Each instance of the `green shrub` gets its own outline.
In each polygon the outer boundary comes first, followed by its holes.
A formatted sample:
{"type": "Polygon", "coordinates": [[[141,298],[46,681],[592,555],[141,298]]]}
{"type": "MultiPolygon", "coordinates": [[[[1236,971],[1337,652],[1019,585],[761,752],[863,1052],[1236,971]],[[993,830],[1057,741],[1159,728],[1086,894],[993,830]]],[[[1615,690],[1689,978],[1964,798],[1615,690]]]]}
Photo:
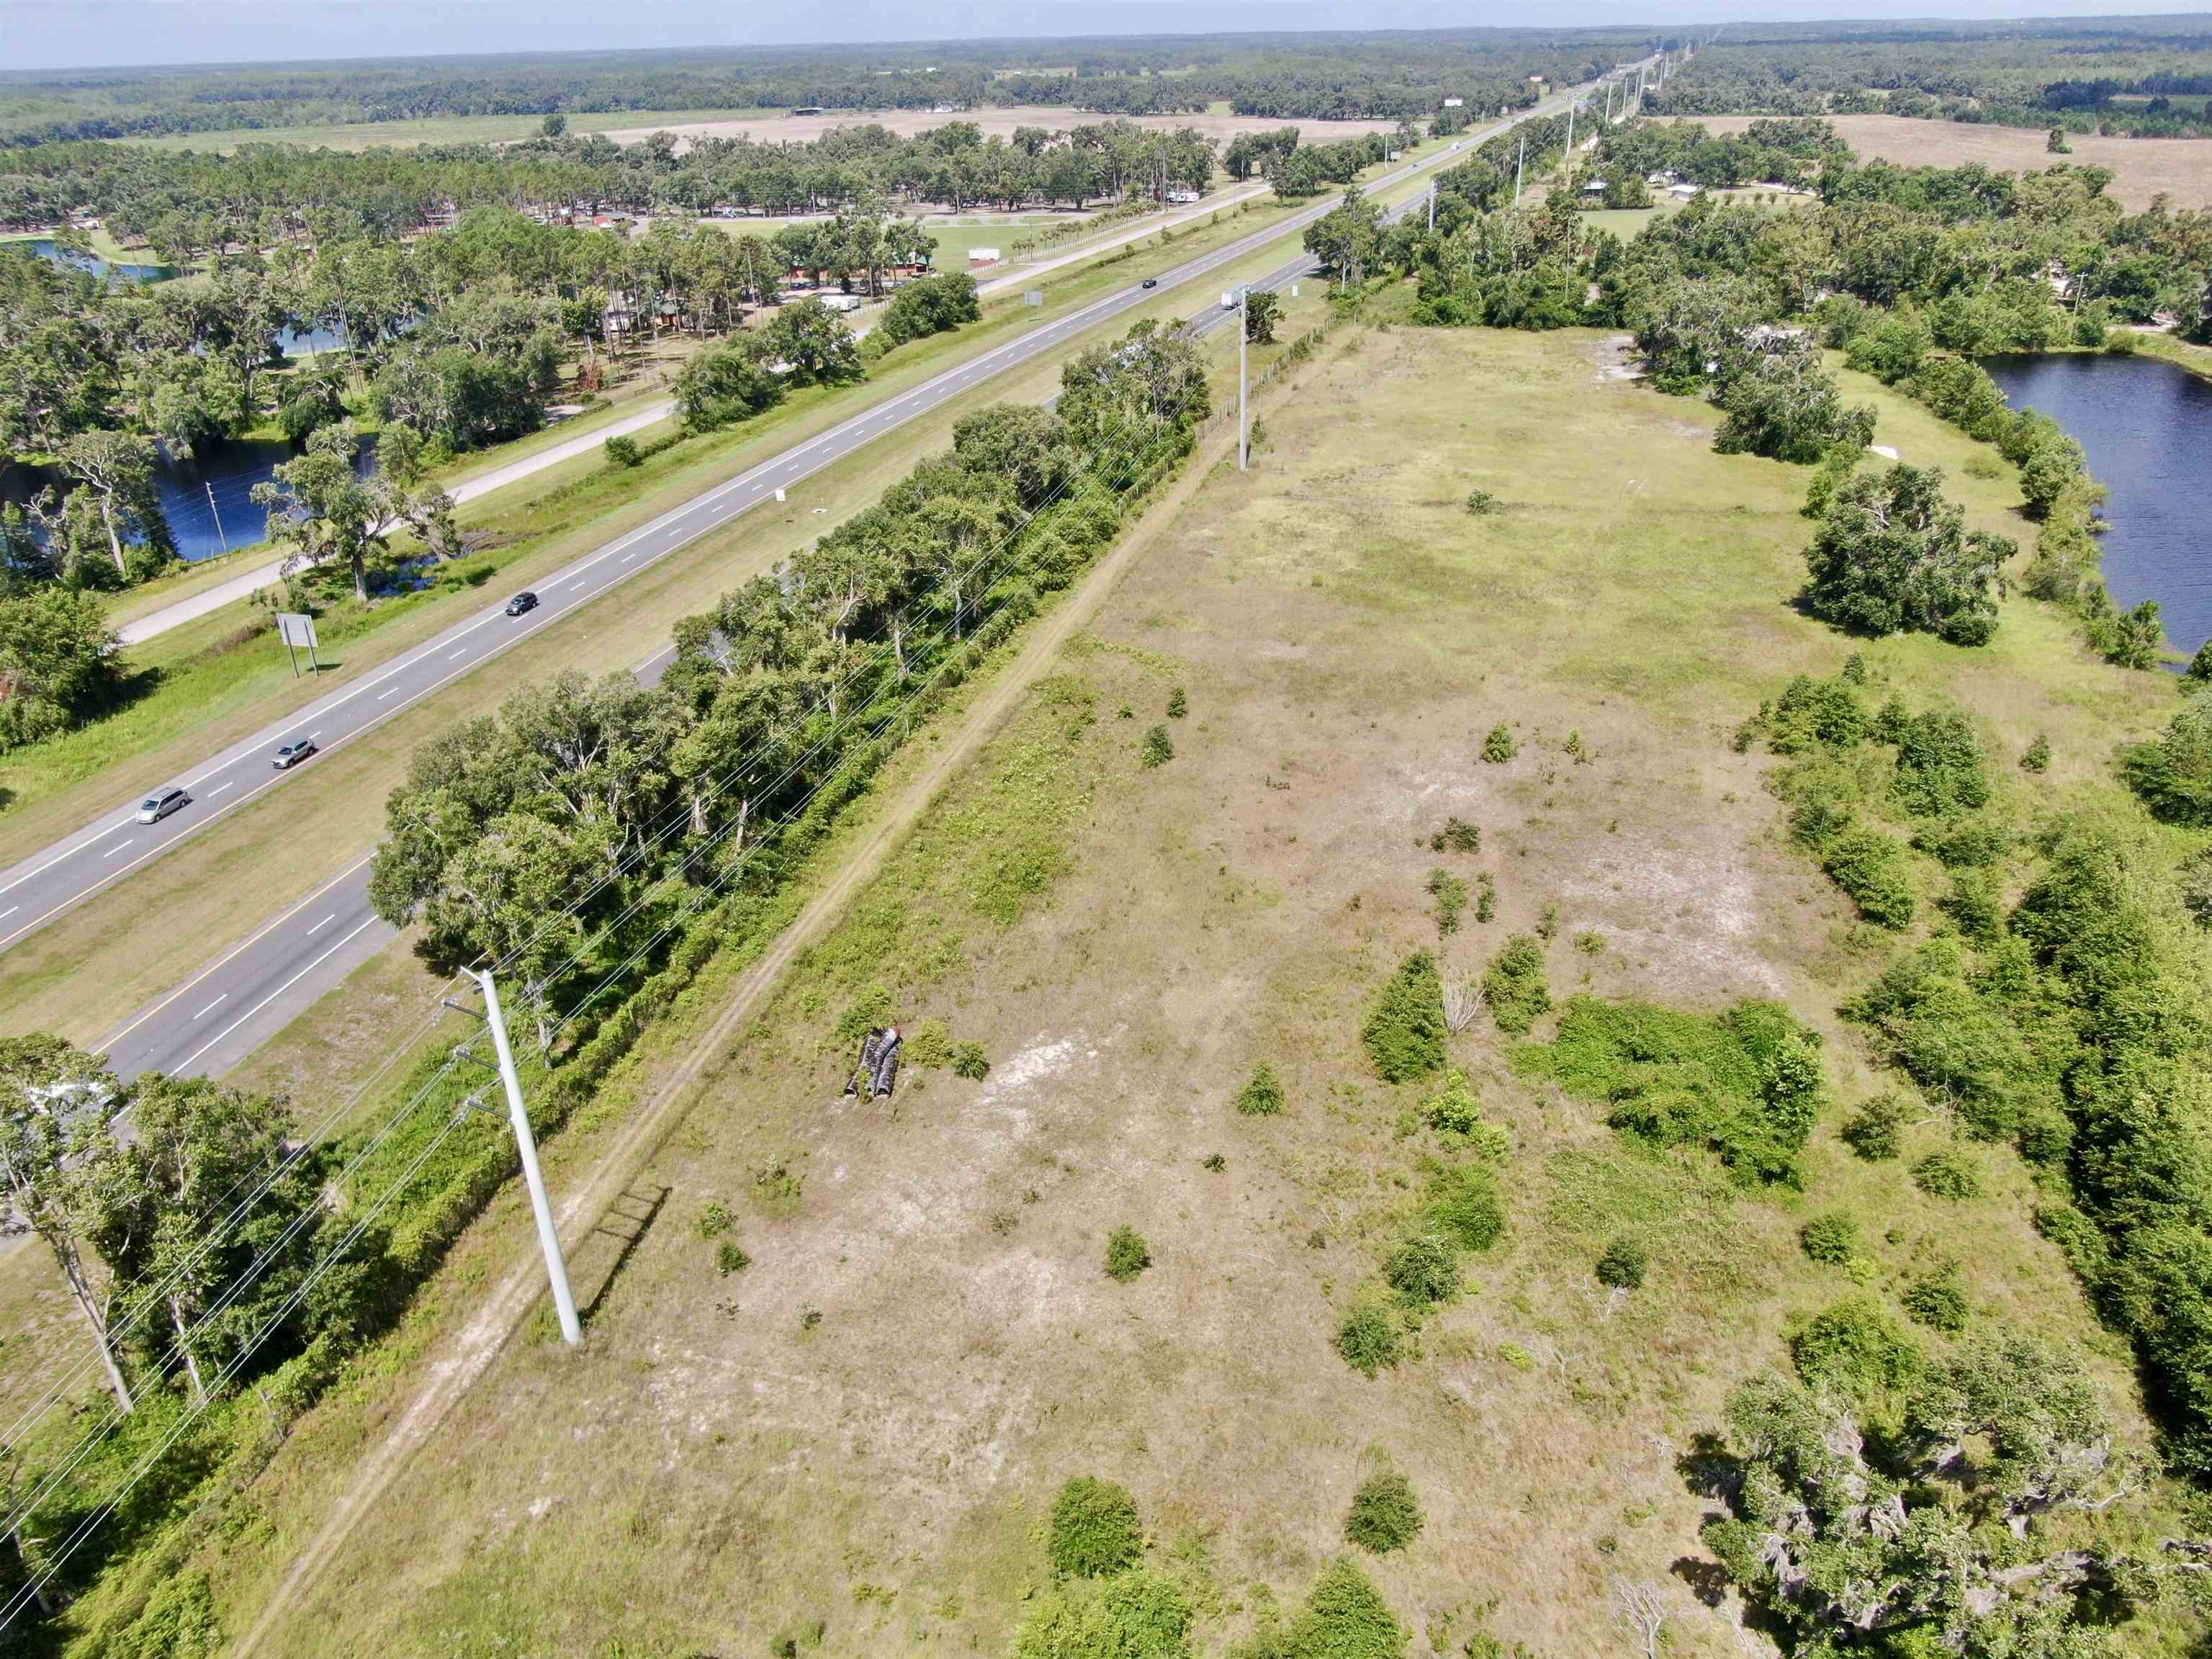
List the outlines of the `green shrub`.
{"type": "Polygon", "coordinates": [[[1910,719],[1899,739],[1899,753],[1893,793],[1908,811],[1918,816],[1947,816],[1978,809],[1988,802],[1990,793],[1983,748],[1970,723],[1959,712],[1932,708],[1910,719]]]}
{"type": "Polygon", "coordinates": [[[917,1067],[944,1068],[952,1065],[954,1052],[947,1028],[942,1020],[930,1020],[921,1024],[911,1035],[903,1038],[902,1047],[905,1062],[917,1067]]]}
{"type": "Polygon", "coordinates": [[[990,1066],[981,1044],[973,1042],[961,1042],[952,1047],[951,1067],[956,1076],[968,1080],[981,1080],[988,1075],[990,1066]]]}
{"type": "Polygon", "coordinates": [[[1948,1146],[1936,1148],[1912,1166],[1912,1176],[1916,1185],[1929,1196],[1950,1201],[1961,1201],[1978,1196],[1983,1188],[1978,1160],[1962,1148],[1948,1146]]]}
{"type": "Polygon", "coordinates": [[[1649,1251],[1642,1243],[1632,1237],[1620,1237],[1610,1241],[1595,1262],[1595,1273],[1599,1282],[1609,1287],[1632,1290],[1642,1287],[1649,1270],[1649,1251]]]}
{"type": "Polygon", "coordinates": [[[1951,890],[1940,902],[1963,937],[1979,946],[1996,944],[2002,933],[2004,918],[2002,890],[1996,872],[1984,869],[1966,869],[1955,873],[1951,890]]]}
{"type": "Polygon", "coordinates": [[[1403,1355],[1403,1341],[1397,1317],[1387,1304],[1369,1297],[1356,1304],[1347,1314],[1334,1339],[1334,1346],[1349,1365],[1371,1379],[1382,1369],[1395,1368],[1403,1355]]]}
{"type": "Polygon", "coordinates": [[[1486,924],[1494,919],[1496,905],[1496,890],[1494,878],[1489,872],[1478,872],[1475,914],[1478,922],[1486,924]]]}
{"type": "Polygon", "coordinates": [[[1150,1570],[1139,1570],[1097,1582],[1071,1582],[1037,1599],[1027,1613],[1014,1650],[1016,1659],[1188,1659],[1194,1613],[1185,1591],[1171,1578],[1150,1570]]]}
{"type": "Polygon", "coordinates": [[[1142,1236],[1124,1224],[1115,1227],[1109,1236],[1104,1258],[1104,1269],[1108,1276],[1122,1284],[1131,1281],[1152,1264],[1148,1248],[1142,1236]]]}
{"type": "Polygon", "coordinates": [[[1174,757],[1174,747],[1165,725],[1156,725],[1147,730],[1143,738],[1140,751],[1140,762],[1146,769],[1158,768],[1174,757]]]}
{"type": "Polygon", "coordinates": [[[1272,1063],[1262,1060],[1235,1098],[1235,1105],[1240,1114],[1249,1116],[1271,1116],[1279,1114],[1284,1105],[1284,1093],[1272,1063]]]}
{"type": "Polygon", "coordinates": [[[1420,1531],[1424,1522],[1415,1494],[1407,1478],[1386,1465],[1363,1480],[1356,1489],[1343,1527],[1346,1541],[1377,1555],[1405,1549],[1420,1531]]]}
{"type": "Polygon", "coordinates": [[[1170,719],[1180,720],[1186,717],[1188,710],[1188,701],[1185,689],[1180,685],[1171,688],[1165,707],[1165,713],[1170,719]]]}
{"type": "Polygon", "coordinates": [[[1517,753],[1517,742],[1506,724],[1502,721],[1493,725],[1486,735],[1481,749],[1481,758],[1488,763],[1502,763],[1511,761],[1517,753]]]}
{"type": "Polygon", "coordinates": [[[1542,948],[1534,938],[1523,934],[1510,936],[1485,973],[1482,989],[1500,1030],[1512,1035],[1525,1036],[1551,1005],[1542,948]]]}
{"type": "Polygon", "coordinates": [[[1099,1577],[1120,1573],[1138,1564],[1143,1552],[1143,1533],[1137,1508],[1131,1492],[1116,1484],[1088,1475],[1072,1478],[1062,1486],[1054,1499],[1049,1518],[1048,1554],[1055,1576],[1063,1578],[1099,1577]]]}
{"type": "Polygon", "coordinates": [[[1468,1164],[1442,1170],[1430,1177],[1420,1213],[1422,1224],[1449,1240],[1460,1249],[1472,1252],[1486,1251],[1502,1235],[1506,1222],[1492,1175],[1480,1165],[1468,1164]]]}
{"type": "Polygon", "coordinates": [[[724,1239],[719,1245],[717,1252],[717,1264],[720,1273],[726,1275],[742,1271],[750,1265],[750,1257],[734,1240],[724,1239]]]}
{"type": "Polygon", "coordinates": [[[1971,1317],[1968,1298],[1953,1262],[1911,1281],[1900,1300],[1909,1318],[1946,1335],[1956,1335],[1965,1329],[1971,1317]]]}
{"type": "Polygon", "coordinates": [[[1841,1136],[1859,1157],[1869,1162],[1885,1162],[1899,1157],[1909,1107],[1904,1097],[1893,1092],[1886,1092],[1869,1099],[1842,1127],[1841,1136]]]}
{"type": "Polygon", "coordinates": [[[1348,1559],[1338,1559],[1322,1569],[1310,1587],[1303,1609],[1266,1651],[1268,1659],[1403,1659],[1411,1634],[1399,1624],[1384,1599],[1363,1571],[1348,1559]]]}
{"type": "Polygon", "coordinates": [[[1951,869],[1993,867],[2000,864],[2010,849],[2011,837],[2002,826],[1979,818],[1957,822],[1916,836],[1915,843],[1951,869]]]}
{"type": "Polygon", "coordinates": [[[1822,1087],[1816,1035],[1801,1027],[1780,1004],[1747,1000],[1717,1018],[1690,1014],[1639,1002],[1611,1003],[1577,996],[1566,1003],[1554,1042],[1521,1048],[1513,1056],[1516,1070],[1553,1077],[1568,1093],[1606,1105],[1612,1127],[1654,1146],[1706,1146],[1742,1179],[1795,1185],[1802,1180],[1798,1158],[1819,1107],[1822,1087]]]}
{"type": "Polygon", "coordinates": [[[1385,1260],[1384,1278],[1411,1306],[1425,1306],[1455,1298],[1462,1287],[1456,1243],[1435,1234],[1421,1232],[1404,1237],[1385,1260]]]}
{"type": "Polygon", "coordinates": [[[727,1206],[719,1200],[713,1200],[702,1206],[696,1224],[698,1233],[702,1239],[711,1240],[729,1231],[734,1224],[734,1217],[727,1206]]]}
{"type": "Polygon", "coordinates": [[[1869,1298],[1854,1297],[1840,1302],[1806,1322],[1789,1340],[1793,1364],[1807,1385],[1826,1390],[1863,1409],[1892,1402],[1918,1377],[1923,1364],[1923,1355],[1906,1334],[1869,1298]]]}
{"type": "Polygon", "coordinates": [[[2123,768],[2127,780],[2155,816],[2170,822],[2194,827],[2212,827],[2212,687],[2193,685],[2181,708],[2158,741],[2133,745],[2123,754],[2123,768]]]}
{"type": "Polygon", "coordinates": [[[1826,844],[1822,867],[1854,902],[1867,920],[1892,929],[1901,929],[1911,922],[1917,903],[1909,878],[1909,864],[1905,848],[1893,838],[1872,830],[1850,830],[1839,834],[1826,844]]]}
{"type": "Polygon", "coordinates": [[[611,468],[624,470],[635,468],[641,464],[643,457],[637,441],[629,435],[614,435],[606,439],[603,446],[607,463],[611,468]]]}
{"type": "Polygon", "coordinates": [[[1455,874],[1440,867],[1431,871],[1425,889],[1437,901],[1439,933],[1444,936],[1457,933],[1468,897],[1467,882],[1455,874]]]}
{"type": "Polygon", "coordinates": [[[1442,987],[1434,958],[1424,950],[1410,955],[1378,994],[1363,1032],[1364,1045],[1378,1073],[1388,1082],[1403,1082],[1427,1075],[1444,1064],[1447,1032],[1443,1008],[1442,987]]]}
{"type": "Polygon", "coordinates": [[[1447,851],[1472,855],[1480,853],[1481,843],[1481,832],[1480,827],[1452,815],[1442,829],[1432,834],[1430,843],[1432,851],[1447,851]]]}
{"type": "Polygon", "coordinates": [[[1800,1243],[1807,1257],[1826,1266],[1844,1266],[1859,1252],[1859,1240],[1856,1219],[1846,1212],[1832,1212],[1814,1218],[1800,1228],[1800,1243]]]}
{"type": "Polygon", "coordinates": [[[1465,1070],[1454,1066],[1446,1071],[1441,1086],[1423,1101],[1422,1115],[1430,1127],[1443,1133],[1462,1136],[1473,1134],[1481,1124],[1480,1100],[1465,1070]]]}
{"type": "Polygon", "coordinates": [[[2019,763],[2022,770],[2033,774],[2041,774],[2047,770],[2051,757],[2051,746],[2047,735],[2039,732],[2022,754],[2019,763]]]}
{"type": "Polygon", "coordinates": [[[1478,488],[1471,491],[1467,499],[1466,507],[1468,514],[1478,516],[1486,515],[1496,511],[1498,503],[1492,493],[1478,488]]]}

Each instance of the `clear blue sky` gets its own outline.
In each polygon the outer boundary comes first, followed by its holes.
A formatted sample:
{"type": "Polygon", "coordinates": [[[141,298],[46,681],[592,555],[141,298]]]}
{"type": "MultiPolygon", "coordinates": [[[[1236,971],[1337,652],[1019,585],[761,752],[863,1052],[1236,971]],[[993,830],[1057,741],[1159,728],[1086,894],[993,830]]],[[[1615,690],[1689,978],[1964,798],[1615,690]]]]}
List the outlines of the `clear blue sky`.
{"type": "MultiPolygon", "coordinates": [[[[1065,0],[0,0],[0,67],[16,69],[514,52],[1050,36],[1081,33],[1132,34],[1229,31],[1708,22],[1741,18],[1925,17],[1929,0],[1517,0],[1512,4],[1427,4],[1400,0],[1117,0],[1112,6],[1073,7],[1065,0]]],[[[1945,0],[1941,15],[1972,18],[2097,15],[2115,9],[2109,0],[1945,0]]]]}

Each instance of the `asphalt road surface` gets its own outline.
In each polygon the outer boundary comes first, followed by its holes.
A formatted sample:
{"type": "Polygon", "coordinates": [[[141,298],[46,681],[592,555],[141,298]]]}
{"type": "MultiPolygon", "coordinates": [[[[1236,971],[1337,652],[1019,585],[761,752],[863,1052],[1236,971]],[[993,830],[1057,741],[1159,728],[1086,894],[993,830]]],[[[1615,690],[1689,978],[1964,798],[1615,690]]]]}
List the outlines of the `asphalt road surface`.
{"type": "MultiPolygon", "coordinates": [[[[744,472],[544,579],[536,587],[541,604],[519,618],[505,615],[505,598],[401,659],[216,756],[203,767],[168,781],[187,792],[190,805],[153,825],[136,822],[136,801],[0,874],[0,949],[293,775],[270,763],[276,747],[305,737],[326,754],[618,586],[634,574],[982,381],[1064,346],[1079,335],[1182,285],[1195,283],[1322,217],[1339,199],[1330,196],[1287,219],[1160,275],[1154,291],[1132,286],[958,365],[744,472]]],[[[368,897],[368,859],[365,856],[111,1032],[100,1045],[123,1078],[155,1069],[174,1074],[220,1075],[385,945],[393,931],[375,916],[368,897]]],[[[1507,121],[1465,136],[1437,155],[1376,179],[1370,189],[1398,183],[1515,125],[1507,121]]],[[[1303,256],[1254,285],[1279,287],[1316,268],[1303,256]]],[[[1229,320],[1216,300],[1184,326],[1200,334],[1229,320]]],[[[656,678],[669,653],[641,665],[641,678],[656,678]]]]}

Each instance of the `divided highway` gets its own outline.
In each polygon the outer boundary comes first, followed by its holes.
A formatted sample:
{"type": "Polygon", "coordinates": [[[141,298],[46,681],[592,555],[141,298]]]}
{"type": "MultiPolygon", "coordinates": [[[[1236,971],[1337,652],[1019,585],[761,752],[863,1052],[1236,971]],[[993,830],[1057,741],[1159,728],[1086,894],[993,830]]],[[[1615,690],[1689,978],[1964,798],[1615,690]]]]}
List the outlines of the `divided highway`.
{"type": "MultiPolygon", "coordinates": [[[[172,783],[191,799],[185,808],[150,825],[137,822],[136,801],[0,874],[0,949],[290,777],[270,763],[277,745],[307,738],[325,752],[369,730],[743,513],[994,376],[1065,346],[1079,335],[1158,296],[1133,285],[958,365],[735,477],[541,580],[538,609],[511,617],[501,604],[460,623],[408,655],[233,746],[172,783]]],[[[146,1071],[219,1075],[384,945],[392,933],[368,903],[366,856],[115,1030],[99,1045],[124,1078],[146,1071]]],[[[1158,289],[1194,283],[1316,221],[1338,204],[1333,196],[1275,224],[1160,275],[1158,289]]],[[[1516,124],[1506,120],[1376,180],[1370,189],[1400,182],[1516,124]]],[[[1254,286],[1275,287],[1315,269],[1303,256],[1254,286]]],[[[1185,326],[1200,333],[1225,322],[1230,313],[1212,307],[1185,326]]],[[[666,652],[640,669],[649,678],[665,665],[666,652]]]]}

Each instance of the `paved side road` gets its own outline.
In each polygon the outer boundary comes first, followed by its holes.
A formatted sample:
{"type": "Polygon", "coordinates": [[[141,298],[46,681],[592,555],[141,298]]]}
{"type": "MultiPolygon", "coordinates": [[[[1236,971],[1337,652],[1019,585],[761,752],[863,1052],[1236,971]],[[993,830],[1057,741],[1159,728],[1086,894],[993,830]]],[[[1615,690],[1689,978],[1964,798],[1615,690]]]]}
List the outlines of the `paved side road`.
{"type": "MultiPolygon", "coordinates": [[[[137,825],[129,806],[0,874],[0,948],[291,775],[274,769],[269,757],[278,743],[309,738],[325,751],[367,731],[684,545],[982,380],[1050,350],[1153,296],[1134,285],[966,362],[751,469],[558,572],[540,586],[541,606],[517,619],[488,609],[371,677],[245,740],[177,781],[193,804],[156,825],[137,825]]],[[[271,920],[182,985],[138,1012],[100,1044],[125,1077],[149,1070],[219,1075],[381,947],[391,935],[368,904],[365,856],[301,902],[271,920]]],[[[1159,276],[1162,290],[1198,281],[1316,220],[1337,204],[1334,197],[1159,276]]],[[[1464,137],[1436,156],[1395,169],[1375,185],[1398,183],[1514,125],[1511,121],[1464,137]]],[[[1257,284],[1274,287],[1314,269],[1303,256],[1257,284]]],[[[1199,333],[1224,325],[1230,314],[1211,306],[1186,326],[1199,333]]],[[[649,678],[665,664],[665,653],[641,667],[649,678]]]]}
{"type": "MultiPolygon", "coordinates": [[[[671,398],[650,400],[621,419],[455,483],[448,491],[458,505],[601,447],[607,438],[632,434],[666,418],[674,409],[671,398]]],[[[1182,226],[1265,193],[1266,185],[1230,192],[1181,215],[1148,216],[1133,228],[1061,254],[1019,267],[978,285],[979,296],[987,298],[1024,287],[1043,276],[1069,265],[1092,260],[1126,245],[1182,226]]],[[[282,579],[284,560],[267,560],[229,580],[125,624],[117,631],[125,645],[141,642],[249,597],[282,579]]],[[[869,331],[865,325],[854,331],[862,337],[869,331]]]]}

